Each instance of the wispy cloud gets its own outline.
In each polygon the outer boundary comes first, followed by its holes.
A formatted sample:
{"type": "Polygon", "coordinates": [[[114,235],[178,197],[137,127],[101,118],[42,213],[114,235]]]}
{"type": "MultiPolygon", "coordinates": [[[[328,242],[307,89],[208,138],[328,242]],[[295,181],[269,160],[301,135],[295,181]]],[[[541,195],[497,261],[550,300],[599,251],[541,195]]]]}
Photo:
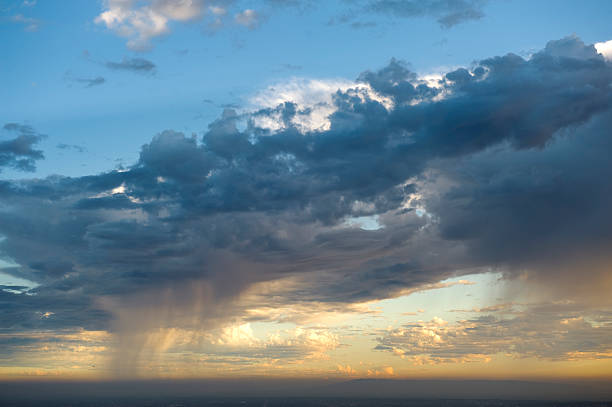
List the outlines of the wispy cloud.
{"type": "Polygon", "coordinates": [[[77,152],[82,153],[86,151],[87,150],[83,147],[78,145],[73,144],[69,144],[61,143],[56,145],[57,148],[63,150],[73,150],[77,152]]]}
{"type": "Polygon", "coordinates": [[[11,17],[10,16],[10,21],[19,24],[23,25],[25,31],[33,32],[39,29],[41,25],[41,21],[38,19],[30,17],[27,17],[21,14],[17,14],[11,17]]]}
{"type": "Polygon", "coordinates": [[[254,29],[258,27],[261,22],[261,16],[255,10],[251,9],[247,9],[235,15],[235,20],[237,24],[244,26],[250,29],[254,29]]]}
{"type": "Polygon", "coordinates": [[[367,4],[366,9],[371,12],[384,14],[397,17],[409,18],[420,17],[434,17],[440,25],[445,28],[449,28],[468,21],[481,19],[484,15],[483,8],[487,0],[422,0],[418,1],[380,0],[373,0],[367,4]]]}
{"type": "Polygon", "coordinates": [[[152,61],[142,58],[123,58],[123,61],[117,62],[109,61],[105,63],[105,66],[110,69],[115,70],[129,71],[139,73],[155,73],[156,65],[152,61]]]}

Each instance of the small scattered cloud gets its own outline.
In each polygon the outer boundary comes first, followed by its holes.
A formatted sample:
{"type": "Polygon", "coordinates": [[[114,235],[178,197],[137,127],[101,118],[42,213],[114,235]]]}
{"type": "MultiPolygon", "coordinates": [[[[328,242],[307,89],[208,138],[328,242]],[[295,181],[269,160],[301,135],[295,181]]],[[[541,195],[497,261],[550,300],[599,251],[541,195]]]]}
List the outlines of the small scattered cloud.
{"type": "Polygon", "coordinates": [[[4,137],[0,137],[0,172],[3,167],[9,167],[23,171],[35,171],[35,162],[44,158],[43,151],[34,149],[34,145],[38,144],[45,136],[35,131],[31,126],[15,123],[8,123],[3,126],[3,130],[14,137],[4,141],[4,137]]]}
{"type": "Polygon", "coordinates": [[[109,61],[105,63],[106,67],[113,70],[129,71],[139,73],[154,73],[156,69],[156,65],[152,61],[142,58],[123,58],[121,62],[117,62],[109,61]]]}
{"type": "Polygon", "coordinates": [[[282,64],[281,67],[287,70],[291,71],[295,71],[302,70],[304,66],[292,64],[286,63],[288,64],[282,64]]]}
{"type": "Polygon", "coordinates": [[[372,369],[368,369],[367,372],[367,376],[376,377],[391,377],[395,375],[395,373],[393,367],[389,366],[385,367],[384,367],[372,369]]]}
{"type": "Polygon", "coordinates": [[[101,85],[107,82],[105,78],[101,76],[97,76],[97,77],[90,78],[74,77],[68,77],[68,80],[73,81],[71,82],[79,83],[84,85],[84,87],[88,88],[101,85]]]}
{"type": "Polygon", "coordinates": [[[11,17],[10,16],[10,21],[19,24],[23,25],[25,31],[32,32],[37,31],[41,25],[41,21],[38,19],[27,17],[21,14],[17,14],[11,17]]]}
{"type": "Polygon", "coordinates": [[[213,19],[212,25],[222,25],[222,19],[227,13],[227,1],[223,0],[214,1],[196,0],[147,0],[143,1],[121,0],[105,0],[104,5],[104,10],[94,19],[95,23],[102,25],[122,37],[127,38],[127,48],[136,51],[145,51],[151,48],[153,39],[170,33],[172,22],[185,23],[200,20],[207,14],[213,19]]]}
{"type": "Polygon", "coordinates": [[[72,150],[81,153],[85,152],[87,150],[83,147],[78,145],[73,144],[69,144],[61,143],[56,145],[57,148],[63,150],[72,150]]]}
{"type": "Polygon", "coordinates": [[[192,1],[170,0],[136,2],[128,0],[108,0],[104,2],[105,10],[95,18],[94,22],[105,26],[119,35],[128,38],[127,47],[133,50],[140,51],[150,48],[152,39],[170,32],[169,21],[187,21],[199,18],[202,13],[203,1],[196,0],[192,1]]]}
{"type": "Polygon", "coordinates": [[[351,376],[357,375],[357,371],[347,364],[348,365],[343,365],[339,364],[338,366],[337,364],[337,371],[343,374],[351,376]]]}
{"type": "Polygon", "coordinates": [[[236,14],[234,19],[237,24],[244,26],[250,29],[254,29],[258,27],[261,22],[261,17],[259,13],[252,9],[247,9],[237,14],[236,14]]]}
{"type": "Polygon", "coordinates": [[[370,19],[377,15],[382,17],[399,18],[434,18],[442,28],[447,29],[460,24],[481,19],[485,16],[484,7],[489,0],[352,0],[348,8],[344,9],[342,13],[330,19],[329,24],[349,24],[352,29],[370,28],[378,25],[377,21],[360,21],[361,16],[366,16],[370,19]]]}
{"type": "Polygon", "coordinates": [[[350,25],[351,28],[355,29],[359,29],[372,28],[377,26],[378,24],[375,22],[370,21],[368,22],[356,21],[358,22],[352,22],[350,25]]]}

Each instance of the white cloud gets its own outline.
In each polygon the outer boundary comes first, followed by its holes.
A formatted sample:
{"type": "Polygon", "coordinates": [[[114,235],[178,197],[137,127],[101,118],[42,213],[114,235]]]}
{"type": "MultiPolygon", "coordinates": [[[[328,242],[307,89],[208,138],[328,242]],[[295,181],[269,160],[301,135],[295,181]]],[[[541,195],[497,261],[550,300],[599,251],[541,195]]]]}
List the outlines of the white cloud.
{"type": "MultiPolygon", "coordinates": [[[[387,108],[394,106],[391,100],[380,95],[373,91],[369,85],[341,78],[329,79],[293,78],[267,87],[249,99],[249,110],[255,110],[268,108],[272,109],[286,102],[296,103],[298,112],[292,120],[292,124],[301,131],[322,131],[329,130],[331,124],[328,117],[338,109],[333,103],[333,97],[338,91],[345,92],[354,90],[355,95],[363,99],[367,98],[381,102],[387,108]]],[[[279,113],[255,117],[255,125],[274,131],[281,130],[284,126],[279,113]]]]}
{"type": "Polygon", "coordinates": [[[128,38],[127,46],[134,50],[145,50],[151,47],[151,39],[171,32],[168,24],[172,21],[190,21],[201,17],[203,13],[204,0],[157,0],[142,2],[137,2],[133,0],[106,0],[105,5],[105,10],[95,18],[95,22],[104,25],[121,36],[128,38]]]}
{"type": "Polygon", "coordinates": [[[612,60],[612,40],[608,40],[610,41],[596,43],[594,45],[598,53],[602,54],[607,60],[612,60]]]}
{"type": "Polygon", "coordinates": [[[235,19],[236,23],[244,26],[250,29],[254,29],[260,24],[261,18],[259,14],[255,10],[251,9],[247,9],[242,12],[235,15],[235,19]]]}

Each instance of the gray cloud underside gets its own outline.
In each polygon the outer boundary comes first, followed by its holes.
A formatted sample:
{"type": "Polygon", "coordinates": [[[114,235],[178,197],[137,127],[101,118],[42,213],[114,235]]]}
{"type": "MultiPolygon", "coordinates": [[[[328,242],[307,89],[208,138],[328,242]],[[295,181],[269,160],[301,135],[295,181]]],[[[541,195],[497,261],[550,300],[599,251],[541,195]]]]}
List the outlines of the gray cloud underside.
{"type": "Polygon", "coordinates": [[[609,265],[612,191],[607,182],[612,170],[607,154],[610,150],[612,67],[591,47],[573,37],[551,42],[528,61],[514,54],[487,59],[470,68],[450,72],[437,88],[428,87],[396,60],[379,71],[365,72],[358,78],[395,102],[390,110],[357,89],[336,93],[330,130],[301,133],[291,123],[299,108],[291,103],[246,115],[247,129],[238,126],[246,118],[228,109],[200,139],[172,131],[161,132],[142,148],[139,161],[127,170],[77,178],[55,176],[41,180],[0,181],[0,253],[19,265],[3,271],[40,284],[28,293],[0,292],[1,327],[10,331],[58,328],[136,329],[143,324],[205,324],[237,315],[242,309],[232,300],[256,283],[292,277],[301,282],[271,296],[268,303],[317,303],[340,308],[350,303],[397,295],[401,291],[462,273],[498,268],[511,275],[528,269],[535,279],[597,281],[609,265]],[[384,228],[372,231],[343,226],[346,217],[377,215],[384,228]],[[287,127],[277,133],[256,127],[252,118],[279,114],[287,127]],[[40,312],[54,312],[49,318],[40,318],[40,312]],[[443,91],[449,95],[435,100],[443,91]],[[416,208],[426,208],[424,216],[416,208]]]}
{"type": "Polygon", "coordinates": [[[24,171],[34,171],[36,161],[44,158],[43,152],[39,150],[34,149],[34,146],[41,141],[44,136],[36,132],[31,126],[14,123],[8,123],[3,126],[3,130],[9,135],[10,139],[0,136],[0,172],[4,166],[24,171]]]}

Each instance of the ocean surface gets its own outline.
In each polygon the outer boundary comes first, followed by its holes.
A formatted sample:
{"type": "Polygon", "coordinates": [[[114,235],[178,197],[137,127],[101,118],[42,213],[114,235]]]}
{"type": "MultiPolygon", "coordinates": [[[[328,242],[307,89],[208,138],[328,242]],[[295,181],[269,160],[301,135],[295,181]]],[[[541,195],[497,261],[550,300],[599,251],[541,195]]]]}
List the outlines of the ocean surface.
{"type": "Polygon", "coordinates": [[[12,400],[3,398],[0,394],[0,406],[5,407],[164,407],[309,407],[453,407],[555,407],[597,407],[612,406],[612,402],[568,401],[492,400],[472,399],[409,399],[327,398],[214,398],[207,397],[177,398],[160,399],[136,398],[59,399],[42,401],[43,400],[26,400],[27,396],[12,400]]]}

